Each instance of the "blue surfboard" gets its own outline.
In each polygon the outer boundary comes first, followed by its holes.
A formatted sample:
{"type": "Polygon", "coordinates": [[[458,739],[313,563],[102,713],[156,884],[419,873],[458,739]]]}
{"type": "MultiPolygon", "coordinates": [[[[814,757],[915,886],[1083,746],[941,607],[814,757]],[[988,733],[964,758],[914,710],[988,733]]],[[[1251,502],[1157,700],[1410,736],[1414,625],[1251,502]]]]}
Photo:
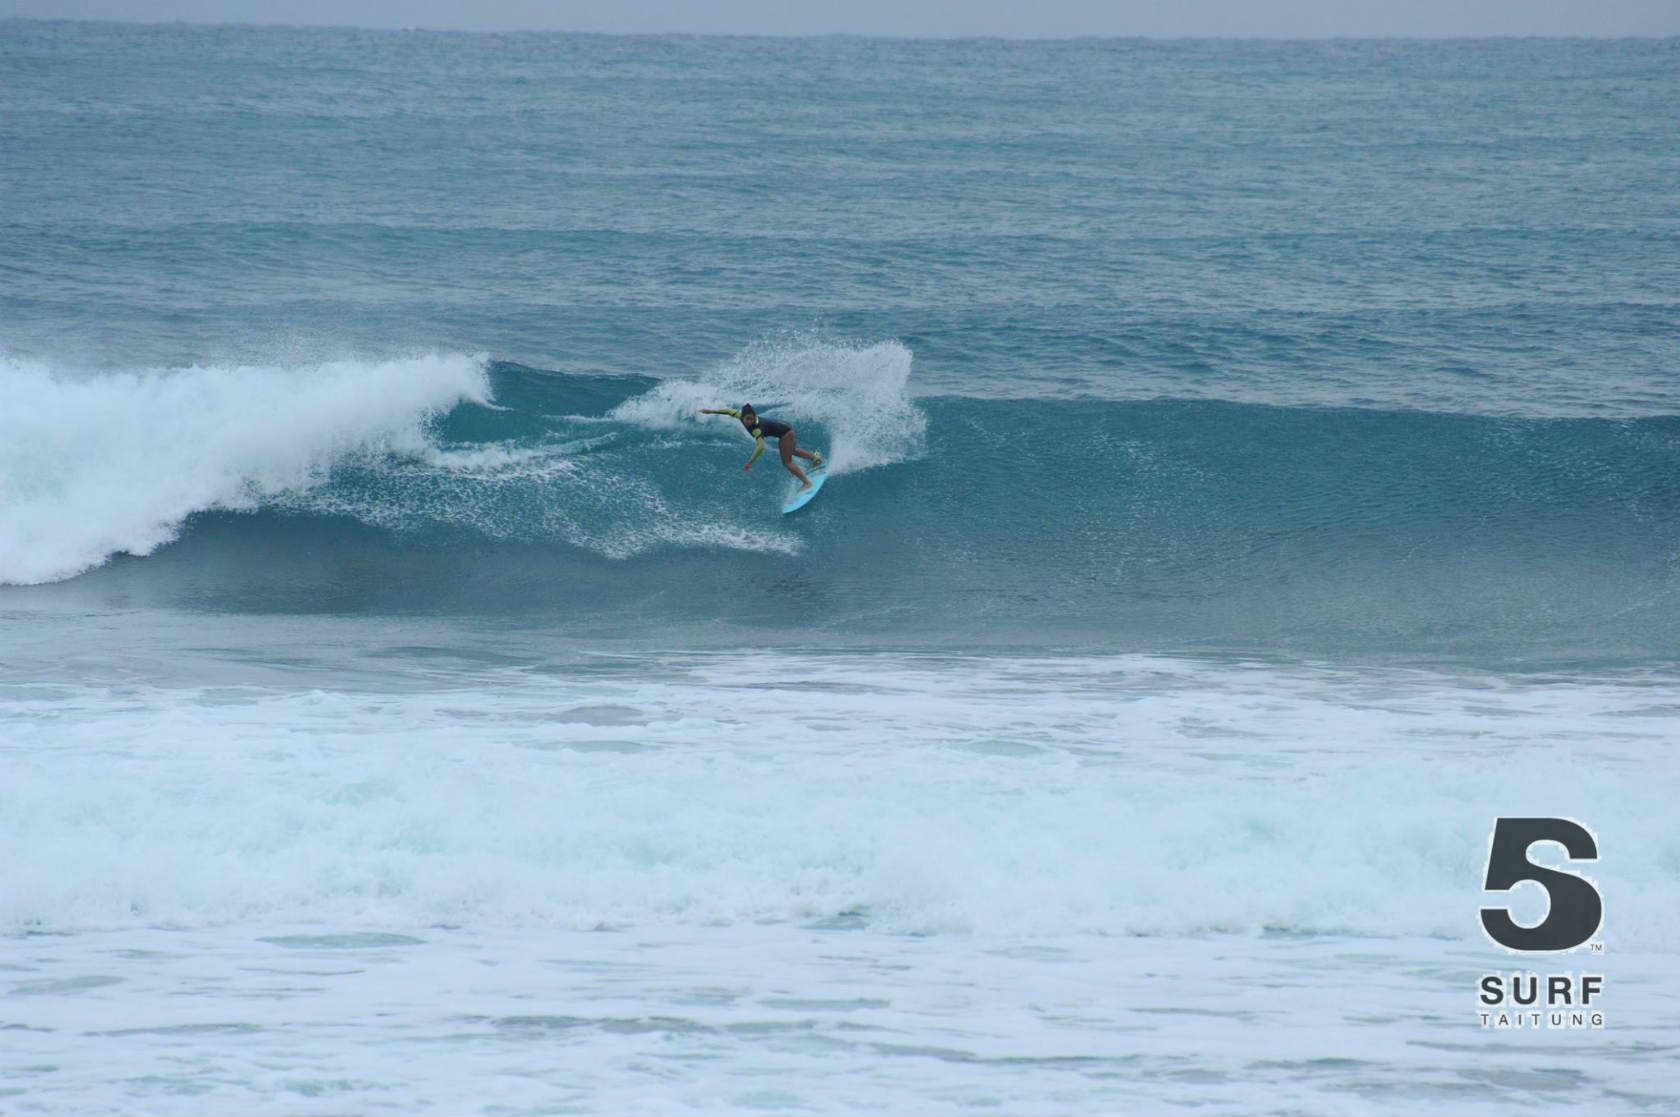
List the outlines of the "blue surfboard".
{"type": "Polygon", "coordinates": [[[810,488],[796,491],[787,498],[782,507],[783,515],[792,513],[802,508],[814,498],[826,482],[827,475],[826,468],[807,470],[807,475],[812,483],[810,488]]]}

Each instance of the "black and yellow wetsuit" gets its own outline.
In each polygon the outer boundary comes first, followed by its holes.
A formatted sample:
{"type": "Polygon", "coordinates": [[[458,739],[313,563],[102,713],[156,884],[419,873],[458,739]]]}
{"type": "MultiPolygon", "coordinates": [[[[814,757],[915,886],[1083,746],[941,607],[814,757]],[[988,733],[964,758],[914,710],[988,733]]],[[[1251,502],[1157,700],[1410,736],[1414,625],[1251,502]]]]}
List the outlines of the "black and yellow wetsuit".
{"type": "Polygon", "coordinates": [[[746,420],[740,410],[729,408],[713,409],[715,413],[728,415],[741,420],[748,431],[756,440],[754,451],[748,461],[749,466],[763,453],[766,439],[778,439],[791,432],[793,428],[785,423],[756,416],[750,421],[746,420]]]}

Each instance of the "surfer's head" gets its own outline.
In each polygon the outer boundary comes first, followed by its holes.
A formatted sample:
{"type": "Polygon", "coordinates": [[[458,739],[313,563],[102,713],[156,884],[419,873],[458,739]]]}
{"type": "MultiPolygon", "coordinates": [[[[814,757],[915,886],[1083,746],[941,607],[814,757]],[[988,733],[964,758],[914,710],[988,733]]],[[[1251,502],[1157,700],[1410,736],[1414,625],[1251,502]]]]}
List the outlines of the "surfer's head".
{"type": "Polygon", "coordinates": [[[743,418],[756,417],[756,413],[753,407],[750,403],[744,403],[741,408],[741,414],[743,418]]]}

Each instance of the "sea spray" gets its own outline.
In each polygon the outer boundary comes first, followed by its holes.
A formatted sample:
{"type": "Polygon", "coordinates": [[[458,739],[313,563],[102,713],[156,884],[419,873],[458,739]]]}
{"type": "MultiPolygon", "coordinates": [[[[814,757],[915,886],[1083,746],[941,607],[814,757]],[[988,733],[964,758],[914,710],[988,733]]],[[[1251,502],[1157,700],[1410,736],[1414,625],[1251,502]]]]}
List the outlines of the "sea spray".
{"type": "Polygon", "coordinates": [[[789,335],[759,342],[699,376],[673,378],[614,409],[612,418],[658,429],[678,429],[702,407],[735,407],[752,402],[760,413],[795,425],[801,445],[824,450],[832,476],[915,459],[922,451],[927,419],[910,397],[911,351],[897,341],[868,344],[840,343],[804,335],[789,335]]]}

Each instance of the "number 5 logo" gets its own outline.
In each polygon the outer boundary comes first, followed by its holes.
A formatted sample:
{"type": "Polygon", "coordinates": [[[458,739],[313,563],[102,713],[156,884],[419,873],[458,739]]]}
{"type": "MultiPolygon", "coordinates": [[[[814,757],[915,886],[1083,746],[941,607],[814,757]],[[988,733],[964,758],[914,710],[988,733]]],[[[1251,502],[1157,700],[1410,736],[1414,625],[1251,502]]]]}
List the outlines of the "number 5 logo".
{"type": "Polygon", "coordinates": [[[1598,853],[1594,837],[1581,823],[1562,818],[1497,817],[1491,839],[1484,890],[1504,892],[1527,880],[1539,884],[1548,895],[1548,909],[1544,920],[1531,928],[1517,924],[1504,907],[1483,907],[1480,912],[1483,929],[1498,944],[1515,951],[1532,952],[1566,951],[1576,948],[1593,937],[1602,923],[1603,901],[1594,883],[1577,874],[1538,865],[1528,859],[1529,850],[1536,842],[1549,841],[1562,845],[1572,861],[1597,861],[1598,853]]]}

